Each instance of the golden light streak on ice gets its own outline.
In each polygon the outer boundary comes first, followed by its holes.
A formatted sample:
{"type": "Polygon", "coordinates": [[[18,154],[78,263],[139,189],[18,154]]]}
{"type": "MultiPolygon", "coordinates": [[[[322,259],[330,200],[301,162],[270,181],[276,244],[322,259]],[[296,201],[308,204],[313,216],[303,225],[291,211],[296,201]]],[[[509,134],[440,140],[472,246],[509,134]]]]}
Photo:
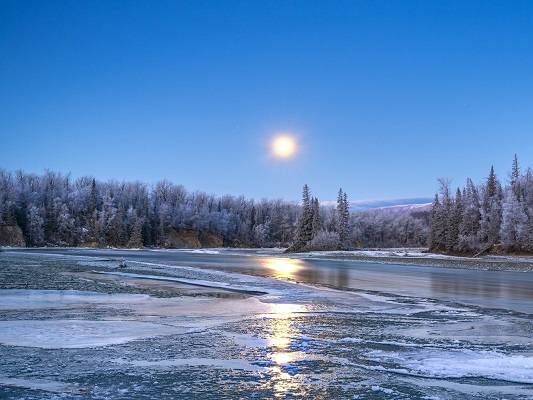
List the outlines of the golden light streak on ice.
{"type": "MultiPolygon", "coordinates": [[[[270,309],[268,314],[262,314],[268,319],[268,324],[264,330],[265,338],[267,341],[267,347],[272,351],[270,358],[273,363],[269,369],[272,375],[271,380],[276,393],[275,397],[285,398],[288,392],[298,390],[302,383],[287,371],[297,356],[291,346],[294,339],[300,335],[297,324],[295,324],[294,318],[298,313],[305,312],[305,306],[289,303],[267,303],[270,309]]],[[[278,259],[266,265],[275,270],[279,268],[286,272],[292,268],[301,268],[292,259],[278,259]]]]}
{"type": "Polygon", "coordinates": [[[279,365],[288,363],[292,359],[289,353],[276,353],[274,356],[275,363],[279,365]]]}

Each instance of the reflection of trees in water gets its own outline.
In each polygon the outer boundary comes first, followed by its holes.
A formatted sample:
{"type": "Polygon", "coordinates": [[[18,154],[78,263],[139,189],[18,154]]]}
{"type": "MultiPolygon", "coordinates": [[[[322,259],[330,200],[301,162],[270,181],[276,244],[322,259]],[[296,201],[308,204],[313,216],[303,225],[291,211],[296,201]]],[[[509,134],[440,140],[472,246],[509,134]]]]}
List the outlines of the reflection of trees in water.
{"type": "Polygon", "coordinates": [[[263,266],[271,271],[273,277],[277,278],[293,280],[299,282],[324,284],[336,287],[348,288],[349,276],[349,271],[346,267],[328,268],[322,270],[314,265],[308,263],[304,260],[288,258],[269,258],[260,260],[263,266]]]}
{"type": "Polygon", "coordinates": [[[502,293],[502,285],[498,280],[481,278],[483,279],[476,278],[473,273],[466,277],[462,274],[459,274],[455,276],[447,274],[444,278],[443,274],[431,273],[431,287],[433,291],[443,293],[458,295],[473,295],[485,298],[489,298],[500,297],[502,293]]]}
{"type": "Polygon", "coordinates": [[[305,267],[297,271],[296,280],[309,283],[317,283],[326,284],[333,287],[344,288],[348,287],[349,279],[349,271],[345,268],[338,268],[332,269],[328,268],[325,272],[315,267],[305,268],[305,267]]]}

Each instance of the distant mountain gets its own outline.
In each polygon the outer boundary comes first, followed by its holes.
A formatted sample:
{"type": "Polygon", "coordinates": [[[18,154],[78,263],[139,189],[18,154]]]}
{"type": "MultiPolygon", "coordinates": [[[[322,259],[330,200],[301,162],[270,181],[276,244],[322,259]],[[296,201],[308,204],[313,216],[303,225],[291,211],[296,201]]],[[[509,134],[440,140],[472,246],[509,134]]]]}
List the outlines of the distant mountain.
{"type": "MultiPolygon", "coordinates": [[[[433,198],[404,198],[402,199],[390,199],[368,200],[361,200],[351,201],[349,205],[351,211],[360,211],[376,209],[383,209],[399,207],[412,207],[413,211],[419,206],[426,207],[433,202],[433,198]]],[[[395,213],[391,209],[390,213],[395,213]]]]}
{"type": "Polygon", "coordinates": [[[417,212],[429,212],[431,209],[432,203],[426,203],[422,204],[406,204],[390,206],[373,208],[374,209],[358,210],[371,213],[378,213],[387,215],[400,214],[411,214],[417,212]]]}

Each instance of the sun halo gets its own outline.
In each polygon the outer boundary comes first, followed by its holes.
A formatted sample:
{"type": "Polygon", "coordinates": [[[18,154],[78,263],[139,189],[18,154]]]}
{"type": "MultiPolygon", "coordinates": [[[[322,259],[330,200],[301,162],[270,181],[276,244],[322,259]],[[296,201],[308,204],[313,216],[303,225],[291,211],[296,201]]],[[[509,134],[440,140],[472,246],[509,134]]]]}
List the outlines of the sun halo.
{"type": "Polygon", "coordinates": [[[296,148],[296,144],[295,139],[287,135],[282,135],[276,137],[273,141],[272,148],[274,155],[280,158],[288,158],[295,154],[296,148]]]}

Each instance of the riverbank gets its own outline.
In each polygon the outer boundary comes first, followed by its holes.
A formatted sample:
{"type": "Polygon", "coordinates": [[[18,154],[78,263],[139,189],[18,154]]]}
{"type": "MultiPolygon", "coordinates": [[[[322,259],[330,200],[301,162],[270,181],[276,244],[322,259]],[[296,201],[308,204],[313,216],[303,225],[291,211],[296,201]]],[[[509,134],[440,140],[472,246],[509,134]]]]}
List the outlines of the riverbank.
{"type": "MultiPolygon", "coordinates": [[[[300,259],[312,259],[357,261],[432,267],[491,270],[498,271],[517,271],[528,272],[533,271],[533,255],[485,255],[477,257],[465,256],[455,256],[432,253],[423,248],[399,248],[365,249],[350,251],[324,251],[293,253],[285,254],[285,248],[211,248],[209,249],[179,249],[165,250],[153,249],[147,251],[178,252],[197,254],[232,254],[242,256],[259,256],[300,259]]],[[[60,252],[63,248],[51,247],[47,248],[3,247],[6,252],[21,250],[25,252],[34,250],[40,252],[49,250],[51,254],[60,252]]],[[[82,248],[77,247],[73,248],[64,248],[64,250],[74,251],[90,250],[96,252],[107,249],[82,248]]],[[[143,249],[114,249],[124,254],[128,252],[135,252],[143,249]]]]}
{"type": "Polygon", "coordinates": [[[377,249],[375,250],[339,251],[329,252],[292,253],[291,257],[295,258],[310,259],[323,259],[376,262],[431,267],[456,268],[494,270],[502,271],[506,270],[517,271],[533,271],[533,256],[500,256],[488,255],[474,258],[468,257],[450,256],[432,253],[427,253],[422,249],[377,249]]]}

